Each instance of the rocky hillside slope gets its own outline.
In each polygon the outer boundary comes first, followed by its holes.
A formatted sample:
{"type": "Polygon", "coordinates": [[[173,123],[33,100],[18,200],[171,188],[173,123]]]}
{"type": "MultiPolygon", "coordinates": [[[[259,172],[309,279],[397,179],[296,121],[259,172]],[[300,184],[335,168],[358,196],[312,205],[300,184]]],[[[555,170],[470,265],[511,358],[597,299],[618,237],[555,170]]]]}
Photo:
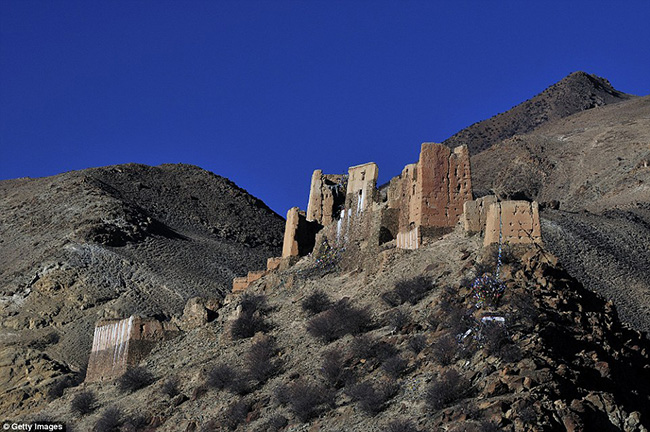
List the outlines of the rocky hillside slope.
{"type": "Polygon", "coordinates": [[[157,167],[130,164],[70,172],[52,177],[32,179],[26,178],[0,182],[0,343],[0,391],[3,401],[35,399],[47,389],[47,378],[85,367],[91,346],[94,324],[99,318],[128,316],[136,313],[164,318],[181,312],[188,298],[196,296],[222,298],[230,289],[233,277],[265,266],[266,257],[280,254],[284,221],[259,200],[226,179],[190,165],[164,165],[157,167]],[[23,369],[35,371],[33,376],[24,375],[23,369]]]}
{"type": "Polygon", "coordinates": [[[549,431],[561,430],[648,431],[650,342],[638,333],[622,325],[612,304],[591,293],[559,266],[555,257],[537,248],[506,251],[501,275],[506,287],[502,296],[491,290],[475,290],[470,286],[476,276],[495,269],[494,250],[482,251],[480,237],[468,237],[458,230],[415,251],[397,250],[391,241],[377,257],[368,257],[354,272],[340,272],[332,255],[307,257],[290,270],[269,275],[254,284],[243,297],[233,297],[220,311],[217,319],[158,346],[134,376],[113,383],[91,384],[69,389],[37,417],[65,421],[77,430],[106,430],[120,424],[123,430],[176,431],[549,431]]]}
{"type": "Polygon", "coordinates": [[[538,200],[547,205],[542,213],[543,235],[548,249],[560,258],[564,266],[586,286],[615,301],[624,320],[646,332],[650,332],[650,274],[647,270],[650,259],[650,97],[646,96],[582,112],[547,124],[526,135],[519,135],[497,144],[472,158],[473,184],[478,194],[495,193],[503,198],[538,200]]]}
{"type": "Polygon", "coordinates": [[[581,111],[630,99],[632,96],[614,89],[608,80],[579,71],[572,73],[560,81],[552,85],[541,93],[503,113],[473,124],[443,142],[450,147],[467,144],[472,155],[480,153],[495,144],[514,135],[527,133],[547,122],[563,118],[581,111]]]}

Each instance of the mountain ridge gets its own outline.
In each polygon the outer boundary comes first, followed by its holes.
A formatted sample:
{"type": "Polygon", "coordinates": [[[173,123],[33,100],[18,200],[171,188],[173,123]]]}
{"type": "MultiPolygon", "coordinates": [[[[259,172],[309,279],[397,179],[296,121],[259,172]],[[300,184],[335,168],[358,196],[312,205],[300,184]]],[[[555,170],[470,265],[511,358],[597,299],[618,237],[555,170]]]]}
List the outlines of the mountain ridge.
{"type": "Polygon", "coordinates": [[[473,124],[463,129],[445,140],[443,144],[453,148],[464,144],[468,146],[472,155],[478,154],[498,142],[516,135],[528,133],[549,121],[565,117],[575,113],[596,107],[614,103],[636,97],[616,90],[607,79],[581,71],[577,71],[570,74],[558,82],[550,86],[540,93],[504,112],[473,124]]]}

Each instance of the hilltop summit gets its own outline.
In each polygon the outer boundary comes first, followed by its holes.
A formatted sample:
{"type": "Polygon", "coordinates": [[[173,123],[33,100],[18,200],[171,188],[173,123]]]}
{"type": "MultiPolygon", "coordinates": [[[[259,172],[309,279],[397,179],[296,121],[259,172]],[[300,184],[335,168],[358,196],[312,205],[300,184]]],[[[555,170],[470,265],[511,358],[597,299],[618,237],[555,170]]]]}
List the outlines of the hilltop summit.
{"type": "Polygon", "coordinates": [[[558,82],[552,85],[539,94],[505,112],[471,125],[444,141],[449,147],[456,147],[463,144],[468,145],[471,155],[478,154],[496,143],[513,136],[527,133],[550,121],[566,117],[581,111],[630,99],[634,96],[616,90],[607,79],[580,71],[572,73],[558,82]]]}

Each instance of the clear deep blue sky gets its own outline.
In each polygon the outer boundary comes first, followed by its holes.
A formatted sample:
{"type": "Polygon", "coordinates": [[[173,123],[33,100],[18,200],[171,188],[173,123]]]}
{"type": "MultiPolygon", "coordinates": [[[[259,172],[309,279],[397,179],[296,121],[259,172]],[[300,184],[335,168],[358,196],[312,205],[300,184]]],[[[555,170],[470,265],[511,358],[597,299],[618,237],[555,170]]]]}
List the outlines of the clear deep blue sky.
{"type": "Polygon", "coordinates": [[[343,173],[349,166],[370,161],[379,163],[380,183],[399,173],[404,165],[417,160],[420,142],[442,141],[464,127],[510,108],[579,69],[608,78],[617,89],[639,95],[650,94],[650,1],[601,2],[493,1],[191,1],[58,1],[0,0],[0,179],[45,176],[83,168],[133,162],[153,165],[180,162],[194,164],[231,179],[284,216],[290,206],[306,207],[311,172],[318,167],[329,173],[343,173]]]}

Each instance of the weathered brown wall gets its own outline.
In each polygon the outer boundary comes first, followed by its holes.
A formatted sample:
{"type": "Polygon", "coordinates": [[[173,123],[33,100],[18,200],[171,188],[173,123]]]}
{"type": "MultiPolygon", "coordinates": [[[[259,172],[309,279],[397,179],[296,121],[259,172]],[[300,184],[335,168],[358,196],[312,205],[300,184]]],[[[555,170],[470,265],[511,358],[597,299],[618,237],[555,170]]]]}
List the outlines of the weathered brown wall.
{"type": "Polygon", "coordinates": [[[136,365],[147,356],[155,344],[167,338],[174,336],[176,332],[165,328],[162,323],[154,319],[145,319],[134,315],[126,319],[118,320],[102,320],[97,323],[94,334],[93,343],[87,370],[86,381],[91,382],[116,378],[124,373],[130,367],[136,365]]]}
{"type": "Polygon", "coordinates": [[[371,209],[376,196],[376,184],[378,176],[378,166],[373,162],[350,167],[348,171],[348,180],[345,205],[345,208],[350,210],[357,215],[367,209],[371,209]]]}
{"type": "Polygon", "coordinates": [[[416,224],[424,228],[433,227],[453,227],[458,221],[463,211],[463,204],[472,199],[471,176],[468,150],[466,146],[457,147],[453,151],[445,145],[423,142],[417,168],[416,191],[416,205],[411,207],[412,213],[410,217],[416,224]]]}
{"type": "Polygon", "coordinates": [[[282,257],[285,258],[293,256],[304,256],[310,253],[313,249],[315,242],[315,236],[322,226],[316,222],[307,220],[304,212],[297,207],[293,207],[288,211],[286,220],[283,247],[282,257]]]}
{"type": "Polygon", "coordinates": [[[329,225],[338,216],[337,212],[344,202],[345,198],[345,175],[324,175],[321,170],[315,170],[312,176],[309,199],[306,215],[307,221],[315,221],[325,226],[329,225]]]}
{"type": "Polygon", "coordinates": [[[470,234],[481,232],[485,229],[487,215],[487,211],[490,205],[497,202],[497,198],[493,195],[482,197],[475,200],[464,202],[464,211],[461,220],[465,231],[470,234]]]}
{"type": "Polygon", "coordinates": [[[490,244],[499,242],[500,219],[501,221],[502,242],[506,243],[514,244],[521,243],[542,243],[538,206],[538,202],[518,201],[505,201],[503,202],[491,204],[488,209],[486,220],[484,243],[485,247],[490,244]]]}

